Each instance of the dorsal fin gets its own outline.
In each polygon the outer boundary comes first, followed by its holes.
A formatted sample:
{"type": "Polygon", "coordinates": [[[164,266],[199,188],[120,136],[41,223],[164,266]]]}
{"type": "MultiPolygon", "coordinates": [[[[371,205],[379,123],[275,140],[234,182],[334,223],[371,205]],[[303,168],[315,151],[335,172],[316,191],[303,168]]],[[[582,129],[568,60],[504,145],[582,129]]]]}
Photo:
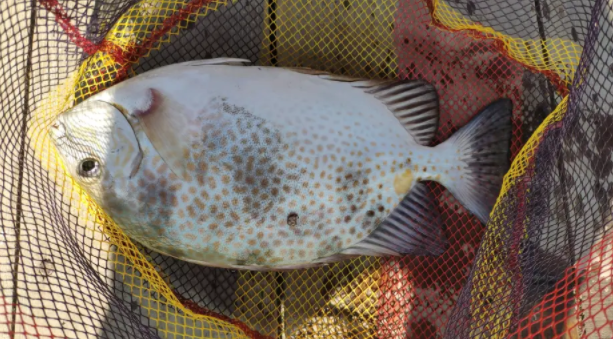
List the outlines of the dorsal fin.
{"type": "MultiPolygon", "coordinates": [[[[305,67],[284,67],[284,69],[291,70],[299,73],[313,75],[327,80],[351,83],[353,87],[360,88],[382,102],[396,117],[406,130],[419,145],[428,146],[432,141],[438,128],[439,118],[439,103],[437,91],[432,85],[422,80],[374,80],[333,74],[325,71],[316,70],[305,67]]],[[[222,65],[242,65],[252,62],[248,59],[232,58],[214,58],[187,62],[191,66],[222,65]]]]}
{"type": "Polygon", "coordinates": [[[304,74],[314,75],[327,80],[351,83],[353,87],[360,88],[382,102],[396,117],[411,136],[421,145],[426,146],[431,143],[438,128],[439,116],[439,103],[437,91],[432,85],[422,80],[373,80],[332,74],[328,72],[301,67],[285,68],[304,74]]]}
{"type": "Polygon", "coordinates": [[[437,200],[424,183],[418,182],[398,206],[371,234],[358,243],[342,251],[341,254],[356,255],[371,255],[375,256],[390,255],[431,255],[438,256],[444,252],[448,243],[443,233],[442,220],[436,208],[437,200]]]}
{"type": "Polygon", "coordinates": [[[228,65],[243,66],[245,63],[250,64],[252,60],[237,58],[232,58],[225,57],[221,58],[204,59],[187,62],[184,64],[191,66],[196,66],[217,65],[228,65]]]}

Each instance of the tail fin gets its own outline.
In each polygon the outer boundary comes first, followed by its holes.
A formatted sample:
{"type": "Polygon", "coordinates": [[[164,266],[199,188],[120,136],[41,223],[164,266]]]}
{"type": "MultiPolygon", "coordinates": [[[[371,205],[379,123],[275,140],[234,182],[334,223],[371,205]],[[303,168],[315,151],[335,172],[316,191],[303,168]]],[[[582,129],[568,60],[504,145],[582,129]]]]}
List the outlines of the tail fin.
{"type": "Polygon", "coordinates": [[[460,160],[464,163],[463,178],[448,185],[447,189],[471,212],[477,216],[485,224],[489,219],[489,215],[496,201],[502,185],[503,178],[510,166],[509,154],[512,129],[512,102],[508,99],[500,99],[490,104],[486,107],[466,125],[459,130],[444,143],[451,144],[459,150],[460,160]]]}

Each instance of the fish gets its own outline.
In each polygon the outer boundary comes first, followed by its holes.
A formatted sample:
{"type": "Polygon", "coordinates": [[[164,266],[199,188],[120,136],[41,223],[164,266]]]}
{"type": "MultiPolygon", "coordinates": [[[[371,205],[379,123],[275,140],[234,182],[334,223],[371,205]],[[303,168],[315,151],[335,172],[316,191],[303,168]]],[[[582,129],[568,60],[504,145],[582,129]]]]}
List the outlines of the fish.
{"type": "Polygon", "coordinates": [[[489,103],[465,125],[440,144],[432,146],[439,122],[439,95],[434,85],[419,79],[364,79],[299,67],[257,66],[242,58],[217,58],[176,63],[151,70],[113,85],[56,116],[50,123],[48,134],[67,172],[81,188],[131,239],[156,252],[199,265],[224,268],[269,271],[315,267],[361,256],[440,256],[449,246],[437,198],[426,185],[429,180],[442,184],[469,212],[485,224],[501,189],[503,177],[509,167],[513,103],[505,97],[489,103]]]}

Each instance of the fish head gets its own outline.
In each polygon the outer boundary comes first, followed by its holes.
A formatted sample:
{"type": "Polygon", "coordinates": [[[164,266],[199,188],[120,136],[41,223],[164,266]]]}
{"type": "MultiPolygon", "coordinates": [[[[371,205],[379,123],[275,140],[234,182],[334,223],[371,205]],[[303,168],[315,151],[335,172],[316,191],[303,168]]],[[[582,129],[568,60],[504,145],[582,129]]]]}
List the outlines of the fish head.
{"type": "Polygon", "coordinates": [[[139,168],[143,156],[135,133],[130,123],[121,111],[111,104],[100,101],[85,101],[57,116],[50,126],[49,131],[50,138],[64,163],[66,170],[79,185],[95,200],[100,204],[104,206],[109,195],[118,196],[122,191],[128,191],[126,185],[129,179],[135,175],[139,168]]]}

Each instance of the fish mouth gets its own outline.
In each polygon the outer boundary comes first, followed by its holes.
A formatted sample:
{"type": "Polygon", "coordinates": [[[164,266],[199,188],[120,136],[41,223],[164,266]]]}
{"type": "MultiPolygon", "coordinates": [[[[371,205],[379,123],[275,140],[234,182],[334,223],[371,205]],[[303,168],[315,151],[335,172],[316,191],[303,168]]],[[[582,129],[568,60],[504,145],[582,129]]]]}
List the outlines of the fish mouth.
{"type": "Polygon", "coordinates": [[[57,120],[51,124],[49,128],[48,133],[50,136],[52,140],[56,141],[56,142],[67,138],[67,135],[65,126],[61,121],[57,120]]]}
{"type": "Polygon", "coordinates": [[[74,140],[72,140],[69,133],[65,126],[65,124],[58,119],[49,126],[48,130],[48,134],[52,142],[56,148],[61,151],[68,149],[70,149],[70,146],[75,144],[74,140]]]}

